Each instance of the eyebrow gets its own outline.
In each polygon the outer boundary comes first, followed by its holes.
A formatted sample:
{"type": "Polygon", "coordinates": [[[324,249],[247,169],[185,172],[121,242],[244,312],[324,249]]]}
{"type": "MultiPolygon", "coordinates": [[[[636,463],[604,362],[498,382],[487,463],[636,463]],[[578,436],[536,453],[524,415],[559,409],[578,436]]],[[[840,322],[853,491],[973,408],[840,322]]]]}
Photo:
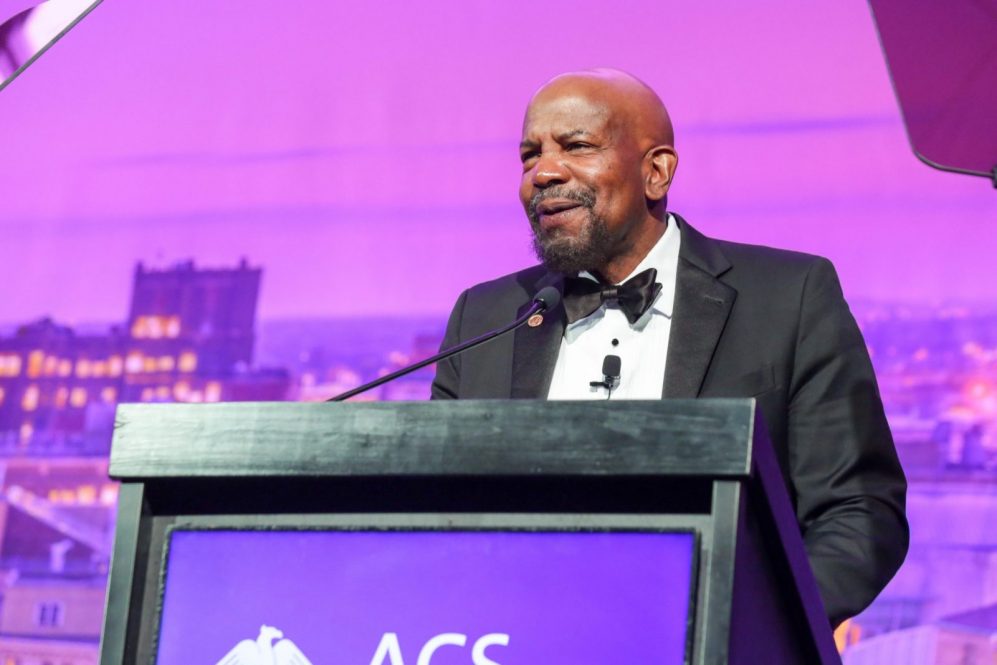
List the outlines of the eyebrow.
{"type": "MultiPolygon", "coordinates": [[[[575,129],[556,135],[555,138],[558,142],[563,142],[579,136],[591,135],[589,131],[582,129],[575,129]]],[[[535,148],[540,144],[536,141],[527,139],[522,141],[520,144],[520,149],[535,148]]]]}

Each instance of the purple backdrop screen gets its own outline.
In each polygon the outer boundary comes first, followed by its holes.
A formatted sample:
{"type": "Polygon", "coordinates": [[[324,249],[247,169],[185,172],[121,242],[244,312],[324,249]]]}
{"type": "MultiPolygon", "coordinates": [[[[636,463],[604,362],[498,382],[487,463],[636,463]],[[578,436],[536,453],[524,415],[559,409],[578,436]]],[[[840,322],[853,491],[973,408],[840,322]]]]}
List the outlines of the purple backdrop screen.
{"type": "Polygon", "coordinates": [[[396,531],[302,531],[176,530],[170,536],[157,665],[254,662],[252,656],[273,650],[278,662],[323,664],[464,664],[657,662],[678,664],[684,661],[695,538],[693,533],[396,531]],[[300,660],[281,660],[293,652],[300,660]]]}

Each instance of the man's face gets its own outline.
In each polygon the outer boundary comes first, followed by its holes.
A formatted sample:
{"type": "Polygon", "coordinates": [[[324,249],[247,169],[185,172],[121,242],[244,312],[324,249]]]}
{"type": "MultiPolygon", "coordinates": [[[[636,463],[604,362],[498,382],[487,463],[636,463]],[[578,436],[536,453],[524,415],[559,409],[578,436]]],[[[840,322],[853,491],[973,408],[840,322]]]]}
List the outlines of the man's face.
{"type": "Polygon", "coordinates": [[[527,112],[521,146],[523,168],[520,195],[534,234],[534,247],[540,260],[550,269],[563,272],[598,269],[627,248],[629,232],[646,213],[640,155],[634,141],[610,106],[581,94],[566,94],[544,90],[534,100],[527,112]]]}

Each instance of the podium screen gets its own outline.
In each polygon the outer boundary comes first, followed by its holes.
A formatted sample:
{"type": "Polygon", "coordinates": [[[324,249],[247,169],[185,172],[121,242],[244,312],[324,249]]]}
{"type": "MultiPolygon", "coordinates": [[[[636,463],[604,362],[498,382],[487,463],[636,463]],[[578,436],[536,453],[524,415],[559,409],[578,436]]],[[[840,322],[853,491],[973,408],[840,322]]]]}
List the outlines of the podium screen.
{"type": "Polygon", "coordinates": [[[263,663],[305,665],[501,665],[551,663],[683,663],[686,655],[692,575],[696,545],[693,532],[590,532],[267,530],[176,530],[169,535],[156,663],[162,665],[263,663]]]}

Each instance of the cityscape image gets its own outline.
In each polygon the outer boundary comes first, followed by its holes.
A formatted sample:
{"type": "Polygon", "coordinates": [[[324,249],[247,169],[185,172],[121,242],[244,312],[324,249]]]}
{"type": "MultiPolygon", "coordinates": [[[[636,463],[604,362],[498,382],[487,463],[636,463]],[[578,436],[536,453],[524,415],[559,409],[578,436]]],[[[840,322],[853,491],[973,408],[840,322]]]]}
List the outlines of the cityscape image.
{"type": "MultiPolygon", "coordinates": [[[[129,319],[80,332],[49,318],[24,323],[0,336],[0,430],[4,468],[0,568],[6,572],[0,628],[0,653],[21,663],[39,653],[53,662],[95,663],[113,530],[116,487],[106,476],[116,402],[320,401],[436,352],[446,323],[439,317],[329,319],[256,321],[257,295],[264,268],[245,261],[231,267],[201,267],[189,260],[163,269],[135,265],[129,319]]],[[[997,628],[997,537],[991,529],[997,506],[997,312],[982,313],[955,306],[929,307],[863,302],[852,306],[873,358],[898,451],[909,479],[908,510],[913,540],[905,565],[877,601],[836,633],[847,663],[882,663],[894,653],[917,653],[924,663],[947,662],[948,654],[986,653],[997,628]]],[[[357,399],[427,400],[433,368],[426,368],[399,381],[384,385],[357,399]]]]}
{"type": "MultiPolygon", "coordinates": [[[[450,310],[464,288],[537,263],[517,189],[523,171],[518,152],[524,109],[535,89],[559,72],[605,65],[633,72],[658,92],[672,115],[680,161],[667,204],[706,236],[824,255],[832,261],[872,359],[896,447],[908,480],[909,552],[901,569],[870,607],[838,628],[834,637],[845,665],[993,665],[997,660],[997,237],[997,197],[987,181],[930,170],[912,154],[869,8],[864,2],[624,2],[611,13],[597,2],[337,3],[218,2],[201,0],[105,0],[0,92],[0,665],[97,665],[119,487],[107,475],[117,405],[125,403],[204,403],[242,401],[321,401],[433,354],[440,347],[450,310]]],[[[432,366],[354,398],[385,401],[428,400],[432,366]]],[[[0,56],[6,75],[28,60],[24,48],[0,56]]],[[[17,6],[19,26],[30,24],[29,1],[17,6]]]]}

